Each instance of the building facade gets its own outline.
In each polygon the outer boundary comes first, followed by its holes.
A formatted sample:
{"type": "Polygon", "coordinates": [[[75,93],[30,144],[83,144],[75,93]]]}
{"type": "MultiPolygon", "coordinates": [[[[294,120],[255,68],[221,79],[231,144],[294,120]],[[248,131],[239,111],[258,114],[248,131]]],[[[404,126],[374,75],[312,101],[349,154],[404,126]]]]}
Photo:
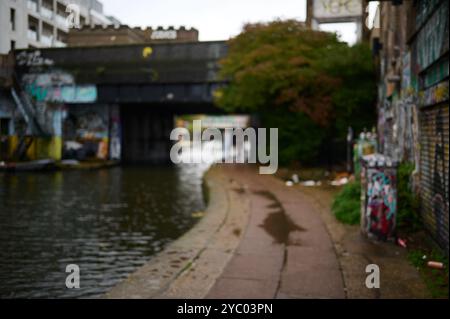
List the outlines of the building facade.
{"type": "Polygon", "coordinates": [[[449,200],[448,196],[449,160],[449,27],[449,0],[416,0],[414,1],[390,1],[380,2],[371,38],[374,55],[379,67],[378,104],[378,131],[380,151],[394,160],[413,163],[415,167],[412,179],[415,190],[421,201],[421,214],[425,227],[438,244],[448,252],[449,244],[449,200]]]}
{"type": "Polygon", "coordinates": [[[7,54],[10,50],[32,48],[55,47],[65,47],[69,30],[67,18],[71,11],[67,9],[68,4],[74,4],[79,6],[79,21],[80,25],[102,25],[117,24],[117,20],[110,17],[106,17],[103,13],[103,7],[102,3],[96,0],[2,0],[0,3],[0,54],[7,54]]]}
{"type": "Polygon", "coordinates": [[[105,26],[98,25],[94,26],[85,26],[78,29],[74,28],[69,31],[66,42],[68,46],[91,46],[114,45],[139,44],[147,44],[169,42],[198,42],[199,33],[197,29],[193,28],[188,29],[183,26],[177,29],[170,26],[168,28],[158,27],[155,30],[150,27],[145,28],[135,27],[133,28],[126,25],[111,25],[105,26]]]}

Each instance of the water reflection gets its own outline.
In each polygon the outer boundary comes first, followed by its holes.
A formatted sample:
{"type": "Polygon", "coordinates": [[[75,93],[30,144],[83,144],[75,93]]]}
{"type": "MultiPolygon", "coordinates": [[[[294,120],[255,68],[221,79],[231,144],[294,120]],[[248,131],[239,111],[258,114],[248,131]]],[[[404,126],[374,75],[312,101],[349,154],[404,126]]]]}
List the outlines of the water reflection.
{"type": "Polygon", "coordinates": [[[181,164],[176,166],[154,167],[122,167],[93,171],[78,171],[47,173],[0,174],[0,298],[35,297],[91,297],[100,295],[148,260],[168,243],[181,235],[195,223],[192,213],[204,209],[202,190],[202,176],[208,165],[181,164]],[[65,288],[65,266],[72,263],[79,264],[81,271],[81,289],[69,289],[65,288]]]}

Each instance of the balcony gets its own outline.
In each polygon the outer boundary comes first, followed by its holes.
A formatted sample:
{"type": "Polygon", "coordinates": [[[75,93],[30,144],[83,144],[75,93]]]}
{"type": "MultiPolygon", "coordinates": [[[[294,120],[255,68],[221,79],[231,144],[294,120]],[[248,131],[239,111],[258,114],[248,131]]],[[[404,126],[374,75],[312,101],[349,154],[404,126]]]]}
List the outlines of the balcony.
{"type": "Polygon", "coordinates": [[[42,6],[40,9],[40,12],[42,16],[43,17],[50,20],[53,18],[53,11],[50,9],[46,7],[42,6]]]}
{"type": "Polygon", "coordinates": [[[36,31],[29,29],[27,31],[27,38],[30,40],[34,41],[38,41],[38,35],[36,31]]]}
{"type": "Polygon", "coordinates": [[[55,17],[55,19],[58,25],[65,27],[67,26],[67,22],[65,17],[59,14],[56,14],[55,17]]]}
{"type": "Polygon", "coordinates": [[[40,42],[46,46],[51,47],[53,44],[53,37],[52,35],[42,34],[41,39],[40,37],[40,42]]]}
{"type": "Polygon", "coordinates": [[[27,3],[27,7],[29,10],[29,11],[37,13],[38,11],[37,3],[34,1],[28,0],[27,3]]]}

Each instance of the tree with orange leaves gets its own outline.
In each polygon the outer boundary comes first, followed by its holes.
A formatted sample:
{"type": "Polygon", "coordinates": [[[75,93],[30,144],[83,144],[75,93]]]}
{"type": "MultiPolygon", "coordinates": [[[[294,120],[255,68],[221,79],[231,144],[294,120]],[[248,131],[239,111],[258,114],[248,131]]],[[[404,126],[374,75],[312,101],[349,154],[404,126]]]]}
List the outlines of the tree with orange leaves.
{"type": "Polygon", "coordinates": [[[228,85],[215,94],[217,104],[229,112],[240,111],[259,114],[265,127],[279,127],[280,161],[285,164],[293,160],[312,161],[317,157],[321,145],[332,137],[344,137],[350,124],[357,131],[372,125],[375,118],[375,85],[374,70],[370,51],[366,45],[360,44],[350,47],[345,43],[339,42],[335,34],[310,30],[301,22],[294,20],[278,20],[268,23],[247,24],[239,35],[229,41],[229,51],[227,57],[221,61],[221,76],[229,81],[228,85]]]}

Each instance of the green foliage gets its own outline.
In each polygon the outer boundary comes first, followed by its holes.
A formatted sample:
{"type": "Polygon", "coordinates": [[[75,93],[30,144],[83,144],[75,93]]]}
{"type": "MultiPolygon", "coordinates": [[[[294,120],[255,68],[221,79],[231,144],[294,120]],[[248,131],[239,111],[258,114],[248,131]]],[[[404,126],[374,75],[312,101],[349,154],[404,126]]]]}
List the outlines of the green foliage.
{"type": "Polygon", "coordinates": [[[449,285],[448,279],[449,273],[449,261],[447,256],[443,255],[440,251],[434,249],[428,252],[424,250],[413,250],[408,253],[408,258],[411,264],[416,267],[419,271],[427,286],[433,298],[448,298],[449,290],[448,291],[449,285]],[[427,267],[427,261],[431,260],[444,263],[444,270],[434,269],[427,267]]]}
{"type": "Polygon", "coordinates": [[[350,47],[346,44],[338,41],[334,34],[310,30],[300,22],[293,20],[282,21],[277,20],[269,23],[249,24],[244,27],[243,32],[229,42],[229,51],[227,57],[222,61],[221,76],[231,82],[215,94],[217,104],[224,109],[231,112],[239,111],[262,114],[262,126],[267,127],[279,127],[281,135],[289,141],[280,146],[281,162],[286,163],[293,160],[310,161],[317,157],[317,148],[328,139],[345,137],[348,126],[353,126],[356,131],[372,126],[375,115],[374,99],[376,94],[372,60],[370,50],[367,45],[360,44],[350,47]],[[292,146],[291,141],[308,144],[304,146],[292,146]]]}
{"type": "Polygon", "coordinates": [[[398,166],[397,179],[398,204],[397,207],[397,228],[408,231],[416,231],[422,228],[421,219],[419,213],[419,200],[418,198],[411,188],[411,175],[414,170],[414,165],[410,163],[403,163],[398,166]]]}
{"type": "Polygon", "coordinates": [[[332,211],[337,219],[343,223],[352,225],[360,223],[360,213],[361,205],[360,201],[361,187],[360,181],[356,180],[345,185],[341,191],[335,198],[332,205],[332,211]]]}
{"type": "Polygon", "coordinates": [[[286,112],[279,110],[275,110],[271,112],[266,111],[261,113],[261,119],[265,127],[269,127],[278,128],[278,148],[279,152],[278,156],[280,165],[289,165],[294,158],[304,163],[310,163],[312,158],[317,154],[321,142],[324,136],[324,132],[318,125],[314,123],[303,113],[292,113],[286,116],[286,112]]]}
{"type": "Polygon", "coordinates": [[[351,126],[355,132],[360,132],[373,126],[376,115],[376,109],[374,103],[376,99],[376,84],[374,79],[373,62],[370,49],[366,44],[358,44],[351,47],[346,46],[341,48],[327,59],[327,63],[324,67],[330,74],[341,79],[342,85],[333,92],[332,99],[334,110],[334,116],[333,118],[336,137],[345,137],[347,131],[347,127],[351,126]]]}

